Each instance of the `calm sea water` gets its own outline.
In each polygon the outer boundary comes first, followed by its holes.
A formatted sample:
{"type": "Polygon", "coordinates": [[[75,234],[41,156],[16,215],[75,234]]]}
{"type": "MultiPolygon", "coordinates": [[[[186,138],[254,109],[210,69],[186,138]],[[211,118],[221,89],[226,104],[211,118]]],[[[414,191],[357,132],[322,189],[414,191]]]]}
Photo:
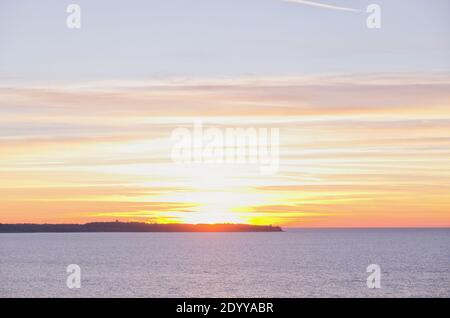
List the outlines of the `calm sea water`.
{"type": "Polygon", "coordinates": [[[329,297],[450,297],[450,229],[368,229],[347,230],[293,230],[282,233],[125,233],[27,234],[0,234],[0,297],[329,297]],[[70,289],[66,287],[66,267],[70,264],[77,264],[81,267],[82,289],[70,289]],[[368,264],[378,264],[381,268],[381,289],[369,289],[366,285],[368,264]]]}

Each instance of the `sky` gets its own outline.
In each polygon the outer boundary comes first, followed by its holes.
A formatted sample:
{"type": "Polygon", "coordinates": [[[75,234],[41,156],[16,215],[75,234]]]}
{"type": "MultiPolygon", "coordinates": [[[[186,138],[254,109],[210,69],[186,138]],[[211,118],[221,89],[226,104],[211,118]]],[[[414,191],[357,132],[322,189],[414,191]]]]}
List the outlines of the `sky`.
{"type": "Polygon", "coordinates": [[[374,1],[326,0],[321,1],[241,0],[77,1],[81,8],[81,29],[68,29],[66,23],[68,1],[0,1],[0,222],[72,223],[115,220],[153,222],[240,222],[298,227],[425,227],[450,226],[450,2],[443,0],[377,1],[382,10],[380,30],[366,28],[366,7],[374,1]],[[178,127],[191,127],[195,119],[214,127],[278,128],[280,132],[280,160],[278,173],[263,176],[255,165],[194,164],[175,164],[171,158],[172,132],[178,127]]]}

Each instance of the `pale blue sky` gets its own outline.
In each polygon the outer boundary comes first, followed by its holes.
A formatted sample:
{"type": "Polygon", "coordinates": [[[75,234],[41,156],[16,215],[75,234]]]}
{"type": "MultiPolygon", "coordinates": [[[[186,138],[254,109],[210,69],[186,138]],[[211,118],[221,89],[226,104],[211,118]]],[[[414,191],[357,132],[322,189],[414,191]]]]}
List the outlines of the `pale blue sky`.
{"type": "Polygon", "coordinates": [[[361,13],[340,11],[284,2],[280,0],[159,0],[143,1],[79,0],[75,1],[47,0],[33,1],[18,0],[12,1],[0,0],[0,75],[2,80],[82,80],[163,76],[230,76],[253,75],[299,75],[317,73],[401,72],[433,72],[450,70],[450,1],[446,0],[369,0],[320,0],[324,3],[362,9],[361,13]],[[82,30],[71,30],[66,27],[66,6],[71,3],[78,3],[82,9],[82,30]],[[365,7],[372,2],[382,7],[382,28],[378,30],[367,29],[365,7]]]}

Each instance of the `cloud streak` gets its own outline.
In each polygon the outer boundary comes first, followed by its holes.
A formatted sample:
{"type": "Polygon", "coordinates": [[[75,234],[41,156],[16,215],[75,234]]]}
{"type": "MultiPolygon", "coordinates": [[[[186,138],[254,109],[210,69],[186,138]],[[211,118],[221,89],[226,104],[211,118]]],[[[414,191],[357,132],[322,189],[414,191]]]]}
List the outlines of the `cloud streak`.
{"type": "Polygon", "coordinates": [[[79,222],[116,219],[161,222],[200,222],[211,220],[234,222],[236,214],[240,221],[297,226],[446,226],[448,222],[450,176],[449,93],[450,82],[448,74],[378,74],[340,74],[309,77],[276,77],[171,79],[156,81],[152,79],[103,81],[52,86],[30,86],[0,87],[0,191],[4,196],[0,210],[0,222],[79,222]],[[258,175],[257,168],[242,166],[193,166],[175,165],[171,160],[171,130],[176,127],[191,127],[193,118],[204,119],[206,124],[222,127],[280,127],[280,174],[267,178],[258,175]]]}
{"type": "Polygon", "coordinates": [[[327,9],[343,11],[354,12],[362,12],[362,10],[358,9],[351,8],[339,6],[312,1],[302,0],[282,0],[285,2],[293,3],[317,7],[327,9]]]}

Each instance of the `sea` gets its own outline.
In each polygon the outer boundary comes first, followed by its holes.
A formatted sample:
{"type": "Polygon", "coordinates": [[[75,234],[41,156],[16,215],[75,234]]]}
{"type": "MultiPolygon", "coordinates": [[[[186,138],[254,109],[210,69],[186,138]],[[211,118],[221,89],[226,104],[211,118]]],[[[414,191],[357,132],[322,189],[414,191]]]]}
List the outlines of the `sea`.
{"type": "Polygon", "coordinates": [[[0,234],[0,297],[204,297],[428,297],[450,297],[450,229],[290,229],[283,232],[243,233],[68,233],[0,234]]]}

